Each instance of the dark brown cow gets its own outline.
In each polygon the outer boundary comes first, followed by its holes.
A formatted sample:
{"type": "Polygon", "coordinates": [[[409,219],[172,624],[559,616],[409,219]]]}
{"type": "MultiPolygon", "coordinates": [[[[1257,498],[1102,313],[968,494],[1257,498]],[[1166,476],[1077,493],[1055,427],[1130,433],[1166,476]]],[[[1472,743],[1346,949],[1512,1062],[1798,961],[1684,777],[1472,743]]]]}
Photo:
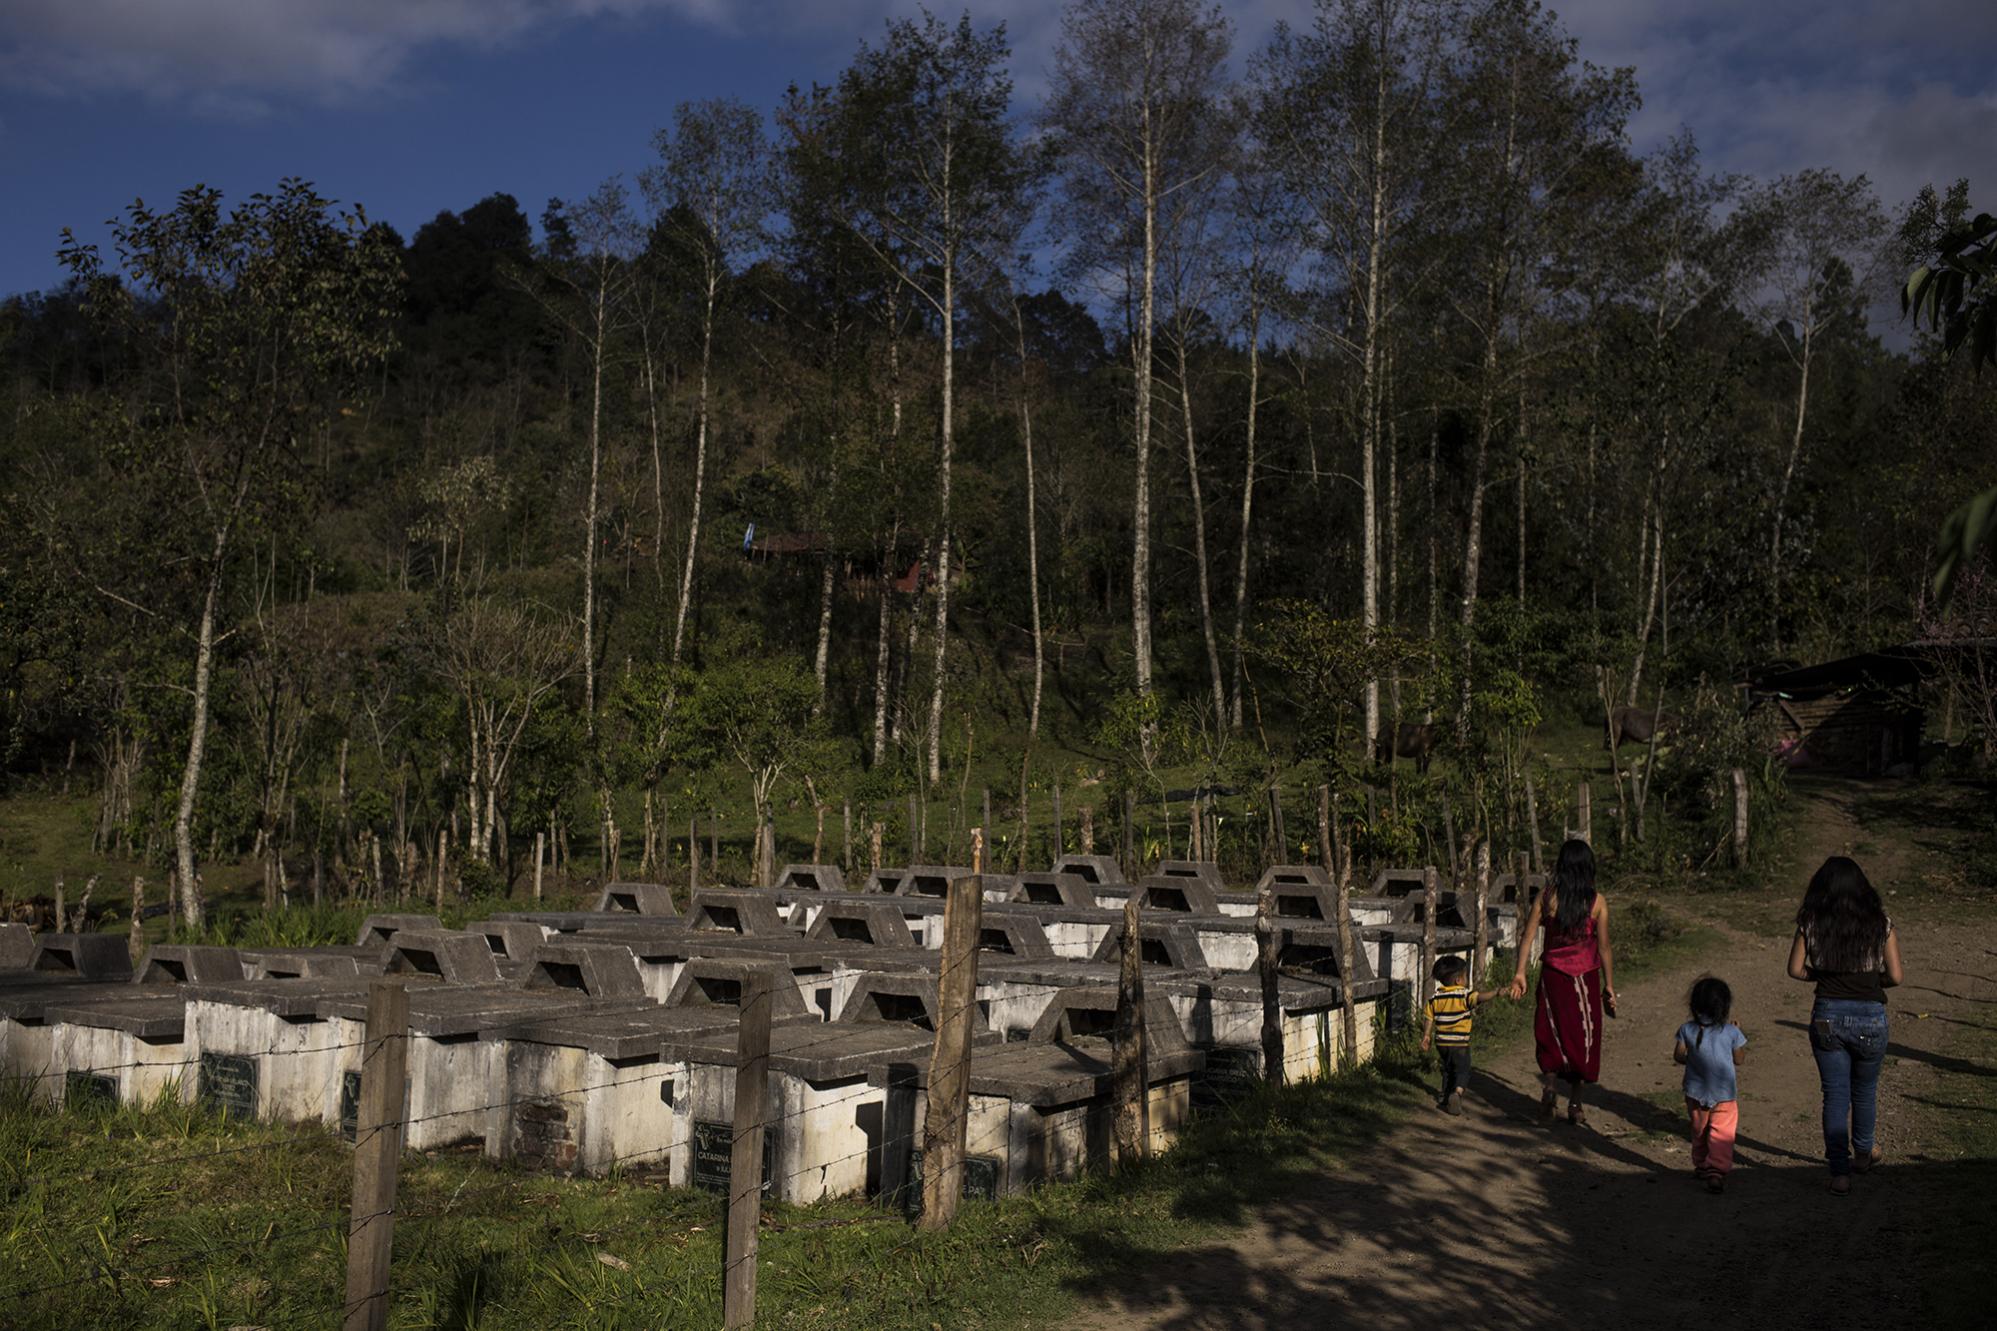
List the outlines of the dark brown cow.
{"type": "Polygon", "coordinates": [[[1655,733],[1660,740],[1680,725],[1680,717],[1668,712],[1654,713],[1650,710],[1625,706],[1614,709],[1611,715],[1612,749],[1626,742],[1647,744],[1655,733]]]}
{"type": "Polygon", "coordinates": [[[1425,775],[1428,770],[1436,743],[1437,729],[1433,723],[1400,722],[1391,751],[1389,751],[1388,732],[1384,727],[1375,742],[1375,758],[1378,763],[1390,765],[1396,757],[1415,759],[1418,773],[1425,775]]]}

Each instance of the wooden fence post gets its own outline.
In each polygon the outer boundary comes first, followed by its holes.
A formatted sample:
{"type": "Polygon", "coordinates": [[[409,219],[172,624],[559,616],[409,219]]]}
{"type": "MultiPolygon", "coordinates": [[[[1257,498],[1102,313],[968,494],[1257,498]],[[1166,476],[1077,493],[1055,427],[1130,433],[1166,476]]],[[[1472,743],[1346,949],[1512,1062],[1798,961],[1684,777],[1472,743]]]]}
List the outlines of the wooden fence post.
{"type": "Polygon", "coordinates": [[[1535,873],[1544,872],[1543,848],[1537,811],[1535,784],[1529,770],[1525,777],[1526,806],[1530,832],[1531,870],[1535,873]]]}
{"type": "Polygon", "coordinates": [[[532,885],[532,900],[539,903],[543,896],[543,875],[545,840],[545,831],[537,831],[535,835],[534,866],[532,885]]]}
{"type": "Polygon", "coordinates": [[[1576,820],[1574,837],[1592,846],[1592,826],[1591,793],[1589,782],[1581,781],[1577,787],[1576,820]]]}
{"type": "Polygon", "coordinates": [[[1080,808],[1080,854],[1091,855],[1095,853],[1095,844],[1092,806],[1085,805],[1080,808]]]}
{"type": "Polygon", "coordinates": [[[1134,794],[1126,788],[1123,796],[1122,819],[1122,845],[1123,869],[1126,877],[1134,881],[1138,874],[1139,861],[1134,842],[1134,794]]]}
{"type": "Polygon", "coordinates": [[[408,992],[398,980],[376,980],[370,986],[356,1131],[343,1331],[384,1331],[388,1323],[390,1261],[400,1156],[403,1141],[408,1019],[408,992]]]}
{"type": "Polygon", "coordinates": [[[1429,999],[1432,972],[1436,959],[1436,917],[1439,907],[1439,875],[1434,865],[1425,867],[1423,888],[1424,904],[1420,972],[1414,979],[1414,1011],[1420,1011],[1429,999]]]}
{"type": "MultiPolygon", "coordinates": [[[[1473,951],[1470,984],[1473,990],[1486,972],[1489,935],[1488,905],[1491,882],[1492,856],[1490,839],[1487,834],[1479,843],[1475,852],[1473,951]]],[[[1515,855],[1515,885],[1520,896],[1521,909],[1527,908],[1523,892],[1523,873],[1519,871],[1519,857],[1515,855]]]]}
{"type": "Polygon", "coordinates": [[[1286,860],[1288,855],[1282,805],[1279,786],[1272,783],[1269,789],[1269,800],[1271,820],[1271,831],[1276,856],[1279,861],[1286,860]]]}
{"type": "Polygon", "coordinates": [[[688,840],[689,891],[697,891],[700,886],[700,873],[701,855],[698,832],[698,814],[690,814],[688,840]]]}
{"type": "Polygon", "coordinates": [[[1746,774],[1741,767],[1733,767],[1730,774],[1733,795],[1732,858],[1734,866],[1738,868],[1747,867],[1749,851],[1749,795],[1746,774]]]}
{"type": "Polygon", "coordinates": [[[853,823],[851,802],[849,798],[842,801],[842,855],[841,866],[844,871],[850,873],[853,869],[853,858],[852,843],[853,823]]]}
{"type": "Polygon", "coordinates": [[[721,885],[721,877],[719,861],[719,820],[717,812],[710,807],[709,815],[708,852],[709,873],[717,886],[721,885]]]}
{"type": "Polygon", "coordinates": [[[1065,853],[1065,827],[1062,806],[1060,782],[1057,775],[1052,787],[1053,850],[1049,861],[1050,869],[1053,862],[1061,858],[1065,853]]]}
{"type": "Polygon", "coordinates": [[[1143,1160],[1147,1154],[1149,1141],[1148,1104],[1148,1078],[1143,983],[1139,893],[1134,889],[1126,899],[1121,926],[1121,950],[1112,1070],[1112,1135],[1116,1165],[1123,1166],[1143,1160]]]}
{"type": "Polygon", "coordinates": [[[1318,834],[1320,845],[1320,857],[1327,874],[1335,879],[1338,874],[1336,847],[1332,834],[1332,820],[1330,787],[1327,782],[1318,787],[1318,834]]]}
{"type": "Polygon", "coordinates": [[[724,1227],[723,1324],[729,1331],[753,1326],[755,1319],[759,1226],[763,1181],[764,1144],[772,1002],[771,980],[765,975],[755,972],[745,979],[740,1010],[728,1203],[724,1227]]]}
{"type": "Polygon", "coordinates": [[[919,841],[918,806],[918,797],[911,793],[907,798],[907,817],[908,821],[907,844],[910,865],[920,862],[922,853],[919,841]]]}
{"type": "Polygon", "coordinates": [[[1260,1038],[1264,1080],[1280,1085],[1284,1080],[1279,981],[1279,941],[1276,929],[1273,886],[1265,886],[1258,892],[1255,920],[1255,931],[1257,942],[1257,963],[1262,1011],[1260,1038]]]}
{"type": "Polygon", "coordinates": [[[939,1011],[929,1081],[923,1139],[923,1212],[920,1224],[926,1230],[945,1229],[955,1217],[961,1196],[967,1128],[973,1022],[976,1012],[975,991],[983,896],[982,876],[974,874],[949,883],[938,983],[939,1011]]]}
{"type": "Polygon", "coordinates": [[[143,931],[144,881],[143,876],[135,876],[132,885],[131,923],[128,941],[128,955],[136,971],[145,950],[143,931]]]}

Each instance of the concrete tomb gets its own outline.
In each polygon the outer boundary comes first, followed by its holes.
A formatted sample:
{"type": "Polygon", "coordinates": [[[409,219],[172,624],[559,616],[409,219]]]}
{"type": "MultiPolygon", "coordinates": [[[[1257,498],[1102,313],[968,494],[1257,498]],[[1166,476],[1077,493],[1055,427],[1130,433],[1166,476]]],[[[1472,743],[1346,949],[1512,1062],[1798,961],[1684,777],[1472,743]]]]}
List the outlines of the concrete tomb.
{"type": "Polygon", "coordinates": [[[238,949],[238,955],[242,965],[242,978],[251,980],[349,977],[380,974],[384,950],[379,946],[364,947],[270,948],[238,949]]]}
{"type": "Polygon", "coordinates": [[[843,892],[847,889],[844,870],[836,864],[786,864],[778,876],[774,887],[779,890],[791,890],[843,892]]]}
{"type": "Polygon", "coordinates": [[[893,894],[900,892],[903,880],[909,871],[905,868],[885,866],[871,870],[860,891],[893,894]]]}
{"type": "Polygon", "coordinates": [[[1211,915],[1220,913],[1214,889],[1200,878],[1151,876],[1143,879],[1135,886],[1143,906],[1154,911],[1211,915]]]}
{"type": "Polygon", "coordinates": [[[818,909],[806,935],[811,941],[857,943],[873,948],[912,949],[919,946],[901,910],[891,901],[873,897],[850,897],[835,901],[828,901],[818,909]]]}
{"type": "Polygon", "coordinates": [[[447,984],[462,985],[491,985],[500,983],[502,978],[492,949],[483,935],[471,932],[437,929],[401,929],[389,939],[382,972],[387,975],[421,974],[435,977],[447,984]]]}
{"type": "Polygon", "coordinates": [[[356,946],[373,946],[388,942],[396,932],[403,930],[436,930],[442,927],[439,919],[434,915],[416,914],[378,913],[369,915],[363,920],[356,939],[356,946]]]}
{"type": "Polygon", "coordinates": [[[1256,883],[1254,890],[1257,894],[1266,889],[1293,886],[1332,886],[1330,877],[1321,866],[1307,863],[1274,865],[1266,869],[1256,883]]]}
{"type": "Polygon", "coordinates": [[[942,898],[947,896],[950,884],[959,879],[974,876],[974,869],[962,866],[918,865],[905,870],[895,890],[898,894],[942,898]]]}
{"type": "Polygon", "coordinates": [[[1028,959],[1049,959],[1055,955],[1039,917],[1029,912],[1012,909],[989,908],[981,912],[979,946],[981,953],[1028,959]]]}
{"type": "Polygon", "coordinates": [[[1157,865],[1154,877],[1183,877],[1196,879],[1203,882],[1216,893],[1226,890],[1226,884],[1218,864],[1212,861],[1164,860],[1157,865]]]}
{"type": "Polygon", "coordinates": [[[72,1104],[149,1104],[163,1098],[180,1099],[190,1061],[185,1042],[185,1000],[178,992],[160,993],[152,986],[123,986],[125,995],[50,1003],[42,1016],[51,1033],[49,1075],[43,1080],[42,1099],[72,1104]]]}
{"type": "Polygon", "coordinates": [[[693,894],[687,918],[689,929],[693,931],[711,930],[746,935],[786,935],[795,937],[796,933],[780,912],[778,899],[769,892],[751,889],[707,889],[693,894]]]}
{"type": "MultiPolygon", "coordinates": [[[[178,990],[186,997],[187,1036],[195,1061],[187,1096],[234,1117],[293,1122],[337,1122],[342,1069],[359,1069],[364,1038],[342,1023],[325,1019],[321,1010],[326,1001],[347,998],[363,1003],[374,976],[187,984],[178,990]]],[[[403,980],[412,989],[440,984],[437,976],[413,973],[403,980]]]]}
{"type": "Polygon", "coordinates": [[[565,1174],[602,1175],[617,1166],[667,1165],[669,1183],[687,1184],[686,1166],[671,1169],[679,1132],[679,1105],[687,1096],[687,1067],[682,1048],[695,1035],[715,1033],[733,1041],[739,1014],[728,1006],[648,1007],[607,1009],[504,1023],[483,1030],[491,1069],[489,1106],[485,1114],[484,1140],[486,1157],[565,1174]]]}
{"type": "MultiPolygon", "coordinates": [[[[482,1031],[499,1024],[615,1009],[579,989],[534,989],[421,985],[408,988],[409,1036],[406,1052],[405,1149],[430,1150],[484,1137],[503,1047],[480,1037],[482,1031]]],[[[337,1037],[337,1096],[328,1119],[350,1141],[356,1132],[361,1076],[364,1066],[369,994],[358,991],[322,997],[316,1010],[337,1037]]]]}
{"type": "Polygon", "coordinates": [[[631,882],[611,882],[602,890],[595,907],[596,912],[631,914],[659,917],[673,917],[679,914],[668,886],[663,884],[631,882]]]}
{"type": "Polygon", "coordinates": [[[42,933],[35,936],[36,947],[28,969],[50,975],[71,975],[88,980],[126,980],[133,974],[126,936],[94,933],[42,933]]]}
{"type": "Polygon", "coordinates": [[[0,971],[25,970],[31,967],[36,949],[33,931],[25,923],[7,922],[0,924],[0,971]]]}
{"type": "Polygon", "coordinates": [[[1113,856],[1071,854],[1060,857],[1051,867],[1052,872],[1075,874],[1095,886],[1124,883],[1125,879],[1121,867],[1113,856]]]}
{"type": "Polygon", "coordinates": [[[626,942],[610,940],[592,941],[581,938],[564,938],[542,942],[528,961],[519,983],[523,991],[556,992],[592,1000],[634,1003],[650,999],[636,954],[626,942]]]}
{"type": "MultiPolygon", "coordinates": [[[[1204,969],[1208,964],[1198,936],[1188,923],[1154,919],[1139,921],[1139,944],[1141,960],[1146,965],[1185,970],[1204,969]]],[[[1092,960],[1119,966],[1123,955],[1123,936],[1120,929],[1107,933],[1092,960]]]]}
{"type": "Polygon", "coordinates": [[[1095,908],[1096,898],[1092,884],[1078,874],[1050,872],[1046,873],[1025,873],[1018,876],[1010,899],[1013,904],[1056,905],[1080,908],[1095,908]]]}
{"type": "Polygon", "coordinates": [[[531,961],[535,952],[541,944],[556,935],[554,931],[539,923],[530,921],[493,919],[471,923],[466,931],[483,936],[494,957],[517,961],[531,961]]]}
{"type": "Polygon", "coordinates": [[[246,979],[245,967],[238,950],[233,947],[155,944],[147,950],[135,977],[138,984],[178,984],[191,982],[222,983],[246,979]]]}

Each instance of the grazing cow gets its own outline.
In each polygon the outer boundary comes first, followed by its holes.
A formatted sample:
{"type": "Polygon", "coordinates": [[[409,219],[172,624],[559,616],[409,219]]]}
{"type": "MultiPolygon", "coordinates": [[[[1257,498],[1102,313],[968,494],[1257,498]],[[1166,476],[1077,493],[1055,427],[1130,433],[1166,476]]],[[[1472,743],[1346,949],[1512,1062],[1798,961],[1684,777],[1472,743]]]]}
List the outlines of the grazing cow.
{"type": "Polygon", "coordinates": [[[1669,712],[1654,713],[1648,710],[1624,706],[1613,709],[1610,721],[1610,748],[1618,748],[1625,742],[1648,744],[1654,733],[1660,740],[1678,727],[1681,718],[1669,712]]]}
{"type": "Polygon", "coordinates": [[[1437,727],[1432,723],[1400,722],[1390,752],[1389,733],[1384,726],[1375,743],[1375,758],[1378,763],[1390,766],[1396,757],[1413,758],[1416,763],[1418,774],[1426,775],[1436,743],[1437,727]]]}

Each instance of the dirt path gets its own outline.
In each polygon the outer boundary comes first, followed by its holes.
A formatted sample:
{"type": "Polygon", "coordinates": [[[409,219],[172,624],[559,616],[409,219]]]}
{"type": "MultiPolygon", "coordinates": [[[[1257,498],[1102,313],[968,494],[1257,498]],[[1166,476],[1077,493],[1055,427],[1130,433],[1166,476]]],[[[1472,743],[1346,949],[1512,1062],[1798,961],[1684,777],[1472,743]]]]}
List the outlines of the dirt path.
{"type": "MultiPolygon", "coordinates": [[[[1098,1331],[1319,1326],[1412,1327],[1459,1321],[1497,1327],[1890,1326],[1918,1310],[1929,1238],[1959,1216],[1963,1188],[1991,1185],[1989,1163],[1939,1159],[1938,1114],[1993,1111],[1936,1094],[1944,1078],[1997,1076],[1948,1052],[1956,1033],[1997,1023],[1997,923],[1985,918],[1968,927],[1913,921],[1901,929],[1910,982],[1893,996],[1891,1052],[1881,1085],[1881,1139],[1889,1161],[1842,1200],[1830,1196],[1821,1155],[1818,1084],[1805,1033],[1811,989],[1786,978],[1786,931],[1721,927],[1719,941],[1692,963],[1623,986],[1621,1017],[1610,1026],[1588,1130],[1537,1122],[1537,1078],[1529,1043],[1485,1059],[1463,1119],[1424,1110],[1353,1166],[1328,1175],[1315,1193],[1273,1205],[1232,1241],[1184,1252],[1093,1315],[1098,1331]],[[1708,969],[1730,981],[1751,1052],[1743,1077],[1739,1162],[1726,1195],[1709,1197],[1690,1176],[1679,1076],[1669,1052],[1689,981],[1708,969]]],[[[1804,811],[1798,863],[1865,842],[1864,803],[1826,790],[1804,811]]],[[[1918,866],[1879,857],[1878,882],[1918,866]]]]}

